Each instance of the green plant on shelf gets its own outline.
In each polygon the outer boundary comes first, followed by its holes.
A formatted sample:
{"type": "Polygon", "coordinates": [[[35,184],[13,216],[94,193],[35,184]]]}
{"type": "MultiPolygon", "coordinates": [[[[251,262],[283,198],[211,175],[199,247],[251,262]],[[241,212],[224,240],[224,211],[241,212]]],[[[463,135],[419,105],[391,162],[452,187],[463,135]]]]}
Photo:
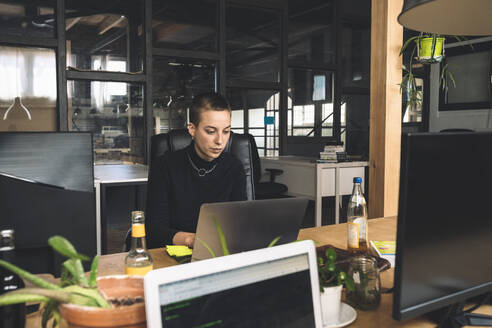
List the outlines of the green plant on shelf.
{"type": "Polygon", "coordinates": [[[0,296],[0,306],[31,302],[40,302],[42,305],[42,326],[46,327],[49,321],[53,318],[53,327],[60,323],[60,314],[58,306],[63,303],[69,303],[78,305],[104,308],[108,308],[111,306],[100,293],[97,288],[98,255],[93,258],[89,277],[85,276],[82,261],[89,261],[88,257],[77,252],[74,246],[66,239],[60,236],[54,236],[48,239],[48,243],[52,249],[69,259],[62,263],[60,282],[59,284],[54,284],[24,270],[6,261],[0,260],[0,266],[16,274],[37,287],[33,288],[25,288],[9,292],[0,296]]]}
{"type": "Polygon", "coordinates": [[[337,256],[335,250],[332,248],[326,248],[325,254],[326,260],[322,257],[318,257],[318,271],[320,291],[323,292],[325,288],[338,286],[343,285],[349,290],[352,291],[354,290],[354,280],[343,271],[339,269],[336,265],[336,260],[337,256]]]}

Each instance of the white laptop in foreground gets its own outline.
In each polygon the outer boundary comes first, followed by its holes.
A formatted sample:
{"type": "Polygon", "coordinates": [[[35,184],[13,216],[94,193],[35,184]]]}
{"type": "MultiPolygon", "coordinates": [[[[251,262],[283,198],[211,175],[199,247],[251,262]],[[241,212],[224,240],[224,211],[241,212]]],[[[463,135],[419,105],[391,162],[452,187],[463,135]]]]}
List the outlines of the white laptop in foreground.
{"type": "Polygon", "coordinates": [[[322,328],[318,275],[315,247],[312,241],[303,241],[195,262],[151,271],[144,278],[147,324],[148,328],[191,327],[282,327],[322,328]]]}

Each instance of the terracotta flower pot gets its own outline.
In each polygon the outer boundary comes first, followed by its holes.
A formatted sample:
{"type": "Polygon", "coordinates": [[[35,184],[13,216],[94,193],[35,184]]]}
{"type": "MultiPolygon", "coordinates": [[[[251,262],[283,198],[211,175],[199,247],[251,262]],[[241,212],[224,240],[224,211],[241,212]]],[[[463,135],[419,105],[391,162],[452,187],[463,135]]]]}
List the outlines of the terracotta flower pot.
{"type": "MultiPolygon", "coordinates": [[[[69,327],[73,328],[92,327],[105,327],[146,328],[146,322],[145,305],[143,302],[127,306],[114,307],[106,309],[68,304],[62,304],[60,307],[61,316],[65,319],[69,327]]],[[[143,277],[120,275],[118,276],[107,276],[98,278],[98,287],[102,294],[107,298],[136,297],[144,297],[143,277]]]]}

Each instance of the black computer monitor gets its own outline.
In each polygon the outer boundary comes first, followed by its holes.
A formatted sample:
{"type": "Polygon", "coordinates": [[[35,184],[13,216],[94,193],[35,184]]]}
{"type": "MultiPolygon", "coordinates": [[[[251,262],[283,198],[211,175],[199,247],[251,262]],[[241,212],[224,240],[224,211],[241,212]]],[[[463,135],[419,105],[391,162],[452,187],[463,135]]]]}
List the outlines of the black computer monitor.
{"type": "Polygon", "coordinates": [[[54,253],[47,243],[48,238],[54,235],[62,235],[71,241],[79,252],[92,256],[96,254],[95,196],[94,192],[92,138],[91,134],[86,132],[67,133],[59,132],[1,132],[0,137],[0,230],[11,228],[15,229],[16,264],[34,273],[46,273],[59,274],[60,264],[64,259],[54,253]]]}
{"type": "Polygon", "coordinates": [[[472,297],[492,292],[492,133],[459,133],[413,133],[404,136],[402,140],[402,153],[397,234],[397,246],[393,310],[393,317],[398,320],[411,318],[452,305],[460,312],[461,303],[472,297]]]}

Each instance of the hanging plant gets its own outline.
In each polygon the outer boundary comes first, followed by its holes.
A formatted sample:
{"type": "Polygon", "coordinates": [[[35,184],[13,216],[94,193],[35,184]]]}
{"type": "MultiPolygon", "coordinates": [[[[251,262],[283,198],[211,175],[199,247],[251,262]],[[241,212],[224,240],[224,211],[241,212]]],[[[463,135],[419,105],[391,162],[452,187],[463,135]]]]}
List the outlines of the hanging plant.
{"type": "MultiPolygon", "coordinates": [[[[408,65],[403,65],[403,69],[404,73],[400,85],[400,92],[407,94],[407,108],[419,108],[422,104],[422,92],[418,87],[413,71],[414,59],[417,63],[426,64],[440,63],[445,56],[445,37],[437,34],[430,34],[422,32],[418,35],[412,37],[405,41],[400,50],[400,57],[408,49],[412,49],[409,59],[408,65]]],[[[440,75],[440,87],[445,91],[449,88],[449,81],[454,88],[457,84],[451,71],[449,72],[447,64],[441,66],[440,75]]],[[[453,38],[460,42],[468,40],[464,37],[456,36],[447,36],[453,38]]],[[[473,49],[472,45],[469,46],[473,49]]]]}

